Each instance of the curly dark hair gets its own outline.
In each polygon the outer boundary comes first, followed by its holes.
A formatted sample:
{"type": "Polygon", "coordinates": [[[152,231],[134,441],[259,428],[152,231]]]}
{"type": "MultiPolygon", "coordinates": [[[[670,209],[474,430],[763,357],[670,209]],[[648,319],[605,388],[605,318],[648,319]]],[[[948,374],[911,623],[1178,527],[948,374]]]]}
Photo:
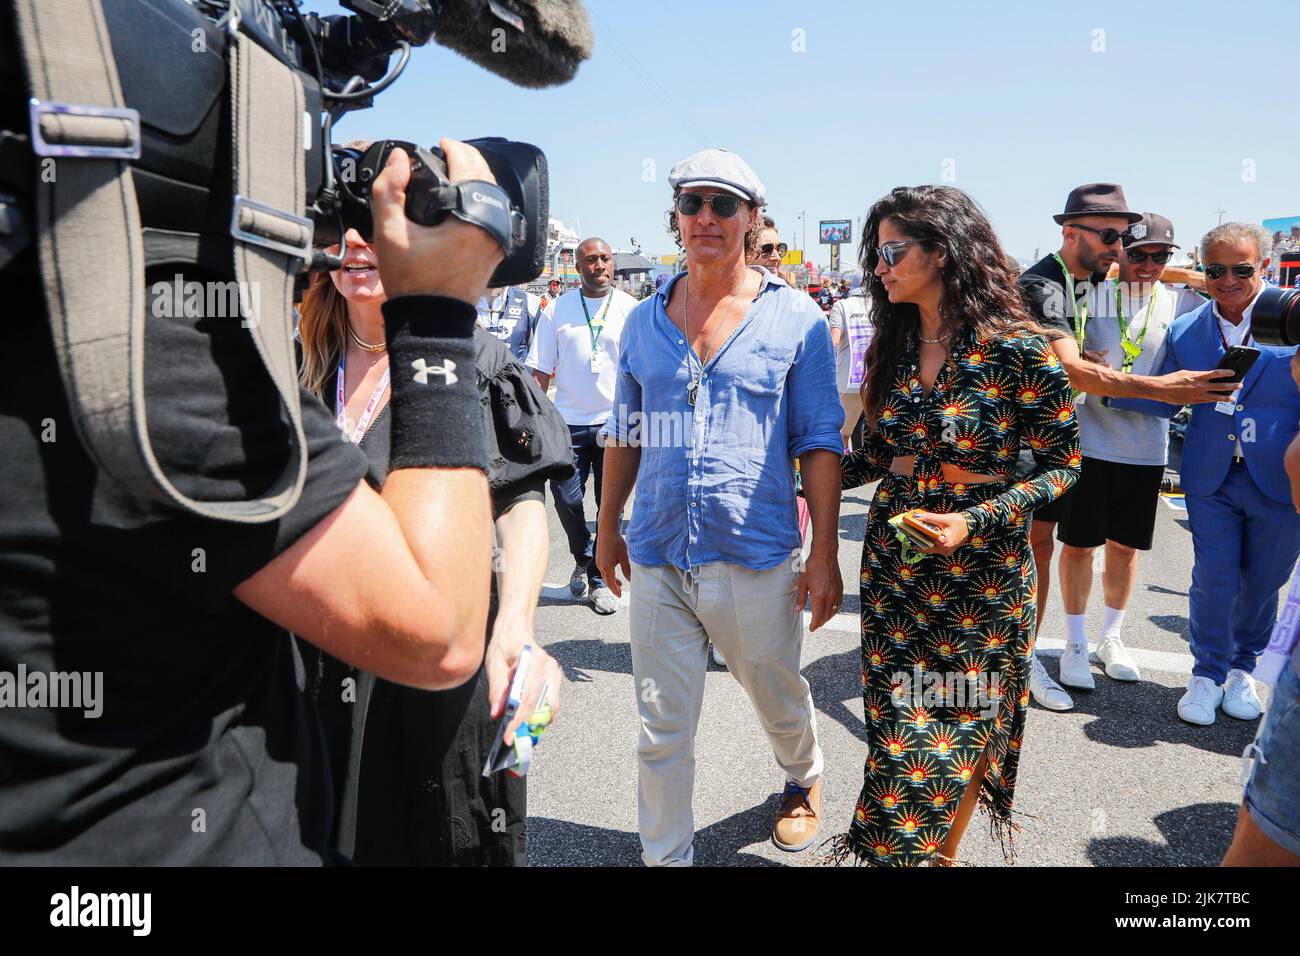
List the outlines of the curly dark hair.
{"type": "MultiPolygon", "coordinates": [[[[756,256],[762,231],[766,228],[774,228],[764,224],[768,217],[759,214],[745,237],[744,254],[747,261],[752,259],[756,256]]],[[[684,251],[684,245],[676,215],[676,200],[681,190],[674,190],[673,203],[667,214],[667,230],[674,240],[679,250],[684,251]]],[[[746,201],[746,209],[755,209],[754,205],[746,201]]]]}
{"type": "Polygon", "coordinates": [[[866,381],[861,392],[867,424],[874,432],[880,411],[892,385],[906,341],[917,332],[920,311],[914,303],[891,304],[883,284],[875,270],[880,259],[878,236],[880,223],[889,218],[898,230],[928,250],[946,250],[940,311],[941,327],[953,335],[967,325],[982,338],[1006,338],[1022,333],[1045,334],[1026,309],[1008,260],[987,217],[974,200],[961,190],[946,186],[895,187],[870,208],[858,254],[872,304],[870,316],[874,334],[866,355],[866,381]]]}

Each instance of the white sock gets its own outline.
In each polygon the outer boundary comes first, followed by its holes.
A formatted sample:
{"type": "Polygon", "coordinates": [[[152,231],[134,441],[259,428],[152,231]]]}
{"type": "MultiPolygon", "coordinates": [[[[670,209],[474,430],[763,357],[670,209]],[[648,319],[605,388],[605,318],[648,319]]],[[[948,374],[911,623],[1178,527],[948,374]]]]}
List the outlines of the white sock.
{"type": "Polygon", "coordinates": [[[1118,639],[1126,611],[1125,609],[1116,609],[1106,606],[1104,610],[1103,628],[1102,641],[1113,637],[1118,639]]]}
{"type": "Polygon", "coordinates": [[[1065,614],[1067,629],[1067,645],[1076,644],[1087,646],[1087,641],[1085,629],[1085,614],[1070,614],[1065,614]]]}

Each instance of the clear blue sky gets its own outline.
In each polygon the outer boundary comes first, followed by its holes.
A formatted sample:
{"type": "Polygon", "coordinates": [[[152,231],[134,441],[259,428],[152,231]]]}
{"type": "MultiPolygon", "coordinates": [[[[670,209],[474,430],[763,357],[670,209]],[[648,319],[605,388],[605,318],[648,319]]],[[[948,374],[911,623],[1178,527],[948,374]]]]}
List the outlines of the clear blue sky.
{"type": "MultiPolygon", "coordinates": [[[[408,72],[367,111],[351,114],[336,129],[336,140],[388,136],[424,142],[495,134],[536,143],[550,158],[552,215],[621,247],[635,237],[648,254],[676,251],[663,226],[671,164],[699,148],[722,145],[743,155],[767,184],[770,212],[793,248],[801,243],[798,214],[806,209],[811,255],[824,266],[830,253],[815,245],[817,220],[862,217],[873,201],[894,185],[947,181],[969,192],[990,215],[1008,251],[1025,261],[1060,244],[1053,221],[1071,187],[1089,181],[1121,182],[1134,209],[1157,211],[1172,219],[1186,249],[1219,217],[1252,221],[1300,213],[1300,3],[1290,0],[1244,3],[994,2],[990,3],[725,0],[588,0],[596,40],[593,54],[569,85],[541,91],[519,89],[433,44],[414,52],[408,72]],[[644,182],[648,161],[654,161],[655,182],[644,182]],[[793,50],[801,29],[806,51],[793,50]]],[[[330,0],[312,0],[310,8],[334,13],[330,0]]]]}

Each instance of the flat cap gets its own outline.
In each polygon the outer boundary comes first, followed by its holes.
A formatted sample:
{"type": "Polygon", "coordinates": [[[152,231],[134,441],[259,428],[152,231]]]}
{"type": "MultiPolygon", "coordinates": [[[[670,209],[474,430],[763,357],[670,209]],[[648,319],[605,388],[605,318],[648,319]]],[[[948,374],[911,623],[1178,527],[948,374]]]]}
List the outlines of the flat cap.
{"type": "Polygon", "coordinates": [[[693,187],[713,187],[730,192],[760,207],[766,203],[765,187],[749,165],[736,154],[720,148],[713,148],[700,151],[673,165],[669,175],[669,184],[673,189],[693,187]]]}

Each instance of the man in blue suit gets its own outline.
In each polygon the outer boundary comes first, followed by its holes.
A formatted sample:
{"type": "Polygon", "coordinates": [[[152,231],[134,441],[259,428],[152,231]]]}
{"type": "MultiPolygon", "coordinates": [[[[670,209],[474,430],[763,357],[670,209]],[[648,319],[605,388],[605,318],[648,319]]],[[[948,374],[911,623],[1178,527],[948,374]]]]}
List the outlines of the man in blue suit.
{"type": "MultiPolygon", "coordinates": [[[[1190,637],[1195,663],[1187,691],[1178,704],[1178,716],[1192,724],[1211,725],[1220,706],[1229,715],[1246,720],[1258,718],[1261,708],[1251,675],[1258,655],[1267,644],[1276,618],[1278,589],[1287,581],[1300,552],[1300,517],[1293,506],[1283,456],[1300,427],[1300,399],[1289,368],[1296,348],[1264,346],[1251,336],[1251,315],[1261,291],[1272,240],[1264,228],[1246,223],[1225,223],[1206,233],[1200,244],[1210,302],[1176,319],[1168,331],[1165,359],[1159,375],[1180,369],[1214,369],[1233,345],[1257,348],[1261,353],[1234,393],[1219,402],[1194,406],[1185,438],[1181,474],[1195,550],[1190,597],[1190,637]]],[[[1112,398],[1112,407],[1152,412],[1155,403],[1112,398]]],[[[1166,415],[1177,410],[1164,405],[1166,415]]]]}

